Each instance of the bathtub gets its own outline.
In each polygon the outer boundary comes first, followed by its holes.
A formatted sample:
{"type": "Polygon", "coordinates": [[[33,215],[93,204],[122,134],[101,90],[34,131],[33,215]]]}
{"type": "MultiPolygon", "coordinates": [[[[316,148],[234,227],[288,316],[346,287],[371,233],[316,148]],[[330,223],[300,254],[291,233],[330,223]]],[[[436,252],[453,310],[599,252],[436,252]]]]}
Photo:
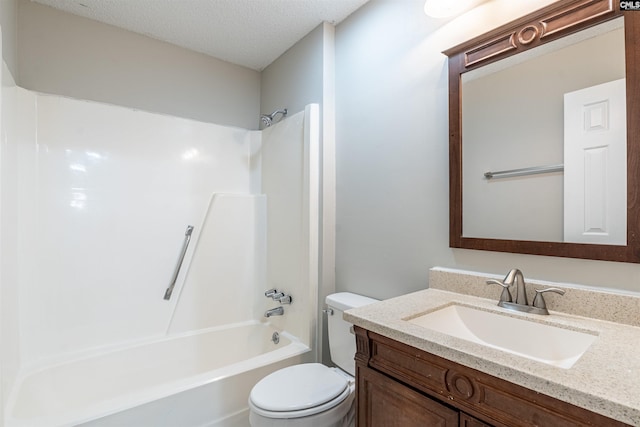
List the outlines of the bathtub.
{"type": "Polygon", "coordinates": [[[277,330],[269,324],[251,321],[224,327],[218,327],[142,343],[127,347],[78,356],[37,368],[21,375],[9,399],[5,427],[72,426],[181,426],[236,426],[247,425],[247,400],[250,389],[260,378],[281,367],[303,362],[309,355],[309,348],[287,332],[277,330]],[[280,341],[276,344],[272,341],[273,332],[278,332],[280,341]]]}

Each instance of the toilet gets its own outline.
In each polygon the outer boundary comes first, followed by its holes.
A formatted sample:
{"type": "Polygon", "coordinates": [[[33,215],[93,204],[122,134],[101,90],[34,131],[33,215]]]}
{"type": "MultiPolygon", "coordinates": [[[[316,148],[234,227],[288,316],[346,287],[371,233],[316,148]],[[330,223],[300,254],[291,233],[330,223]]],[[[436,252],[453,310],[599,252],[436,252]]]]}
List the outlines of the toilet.
{"type": "Polygon", "coordinates": [[[347,292],[342,292],[326,296],[328,319],[328,336],[331,359],[337,367],[328,367],[319,363],[307,363],[283,368],[265,377],[254,386],[249,396],[250,422],[251,427],[348,427],[354,425],[355,417],[355,357],[356,347],[351,324],[343,320],[342,315],[345,310],[370,304],[378,300],[347,292]]]}

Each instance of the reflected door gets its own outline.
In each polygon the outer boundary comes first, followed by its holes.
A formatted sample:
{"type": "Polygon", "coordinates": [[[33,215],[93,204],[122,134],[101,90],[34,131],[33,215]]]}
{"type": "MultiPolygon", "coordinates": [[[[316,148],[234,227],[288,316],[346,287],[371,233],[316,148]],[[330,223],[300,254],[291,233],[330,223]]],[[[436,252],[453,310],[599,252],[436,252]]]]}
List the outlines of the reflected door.
{"type": "Polygon", "coordinates": [[[564,121],[565,125],[564,152],[565,173],[564,178],[564,242],[626,245],[627,220],[626,215],[626,123],[625,78],[564,94],[564,121]]]}

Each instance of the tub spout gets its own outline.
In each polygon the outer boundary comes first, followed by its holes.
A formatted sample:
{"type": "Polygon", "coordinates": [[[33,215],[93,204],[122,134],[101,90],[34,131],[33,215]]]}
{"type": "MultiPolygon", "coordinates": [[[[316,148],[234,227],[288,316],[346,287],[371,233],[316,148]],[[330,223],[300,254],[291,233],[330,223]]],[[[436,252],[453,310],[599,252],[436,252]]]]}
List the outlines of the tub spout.
{"type": "Polygon", "coordinates": [[[284,310],[283,307],[277,307],[266,311],[264,315],[266,318],[273,316],[279,316],[284,314],[284,310]]]}

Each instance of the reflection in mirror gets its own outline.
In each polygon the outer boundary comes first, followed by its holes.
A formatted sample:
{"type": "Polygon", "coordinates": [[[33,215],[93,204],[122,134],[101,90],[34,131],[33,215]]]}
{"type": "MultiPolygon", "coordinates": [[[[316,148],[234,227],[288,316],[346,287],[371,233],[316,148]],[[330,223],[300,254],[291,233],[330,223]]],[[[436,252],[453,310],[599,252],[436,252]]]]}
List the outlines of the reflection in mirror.
{"type": "Polygon", "coordinates": [[[624,23],[621,17],[462,74],[462,95],[463,237],[560,242],[571,242],[626,245],[626,152],[624,23]],[[521,174],[503,176],[495,172],[533,168],[521,174]],[[549,172],[535,168],[557,166],[549,172]],[[484,176],[493,171],[493,177],[484,176]]]}
{"type": "Polygon", "coordinates": [[[449,69],[450,247],[527,254],[640,263],[640,119],[640,35],[640,13],[621,11],[619,3],[608,0],[561,0],[447,50],[449,69]],[[541,166],[554,166],[555,172],[506,177],[495,172],[541,166]],[[583,136],[587,132],[597,137],[619,125],[621,129],[615,138],[627,141],[619,147],[583,136]],[[617,107],[613,99],[603,102],[616,84],[622,88],[621,101],[617,107]],[[561,43],[560,50],[551,53],[545,46],[561,43]],[[513,73],[507,80],[494,81],[498,75],[513,73]],[[590,142],[583,145],[566,143],[575,139],[590,142]],[[614,182],[614,189],[605,187],[608,182],[614,182]],[[491,179],[484,177],[487,172],[494,172],[491,179]],[[594,27],[603,38],[592,33],[594,27]],[[545,64],[543,56],[552,58],[545,64]]]}

